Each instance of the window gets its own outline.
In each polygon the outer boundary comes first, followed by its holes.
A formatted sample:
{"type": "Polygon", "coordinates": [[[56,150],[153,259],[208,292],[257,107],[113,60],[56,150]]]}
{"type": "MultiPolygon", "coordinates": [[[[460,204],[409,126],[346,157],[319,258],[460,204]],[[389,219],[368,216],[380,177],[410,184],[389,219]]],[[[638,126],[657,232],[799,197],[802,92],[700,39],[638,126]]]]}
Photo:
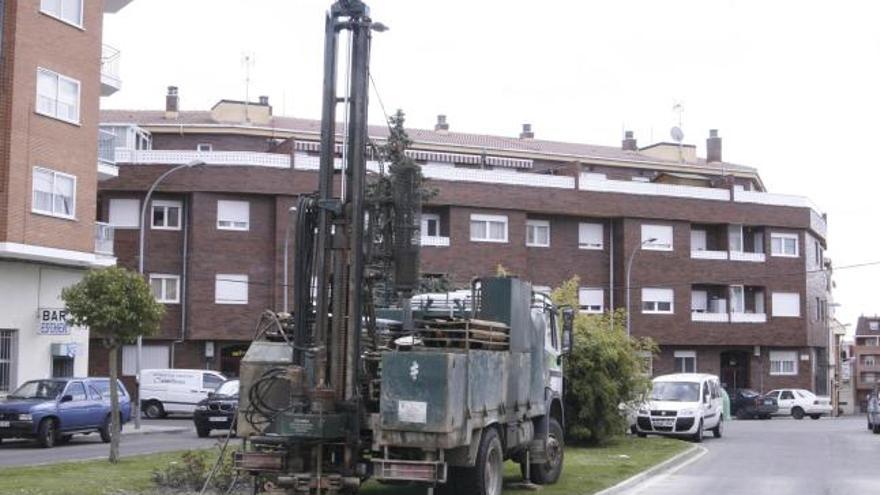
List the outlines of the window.
{"type": "Polygon", "coordinates": [[[744,243],[743,226],[739,224],[728,225],[728,243],[729,251],[738,252],[742,252],[743,250],[744,243]]]}
{"type": "Polygon", "coordinates": [[[180,279],[178,275],[156,274],[151,274],[149,278],[152,292],[157,301],[161,303],[179,303],[179,289],[180,279]]]}
{"type": "Polygon", "coordinates": [[[650,314],[669,314],[673,313],[673,305],[674,293],[673,289],[663,288],[642,288],[642,312],[650,314]]]}
{"type": "Polygon", "coordinates": [[[242,201],[218,200],[217,205],[217,228],[221,230],[230,230],[245,231],[249,230],[249,201],[242,201]]]}
{"type": "Polygon", "coordinates": [[[199,143],[201,144],[197,144],[197,151],[202,152],[211,152],[212,150],[212,144],[208,143],[199,143]]]}
{"type": "Polygon", "coordinates": [[[824,255],[823,248],[818,240],[814,240],[815,254],[815,264],[819,267],[823,266],[823,261],[824,255]]]}
{"type": "Polygon", "coordinates": [[[869,322],[869,329],[872,331],[876,331],[880,330],[880,322],[876,321],[873,321],[869,322]]]}
{"type": "Polygon", "coordinates": [[[71,219],[75,218],[75,201],[76,177],[74,176],[39,167],[34,167],[33,174],[33,192],[32,211],[38,213],[71,219]]]}
{"type": "Polygon", "coordinates": [[[772,294],[772,315],[775,317],[800,317],[800,295],[797,293],[780,293],[776,292],[772,294]]]}
{"type": "MultiPolygon", "coordinates": [[[[88,390],[91,400],[95,400],[99,401],[104,399],[103,398],[99,391],[93,386],[89,384],[88,389],[88,390]]],[[[108,398],[109,400],[109,395],[108,398]]]]}
{"type": "Polygon", "coordinates": [[[78,27],[83,27],[83,0],[41,0],[40,7],[41,12],[78,27]]]}
{"type": "MultiPolygon", "coordinates": [[[[798,375],[797,364],[797,351],[770,351],[770,375],[798,375]]],[[[794,397],[786,397],[785,394],[791,392],[783,391],[781,399],[792,398],[794,397]]]]}
{"type": "Polygon", "coordinates": [[[87,400],[86,390],[82,382],[76,381],[78,382],[71,382],[66,389],[64,395],[68,395],[72,396],[72,401],[83,401],[87,400]]]}
{"type": "Polygon", "coordinates": [[[601,288],[580,288],[578,293],[579,301],[579,308],[582,313],[602,313],[604,305],[604,290],[601,288]]]}
{"type": "MultiPolygon", "coordinates": [[[[169,365],[169,347],[166,345],[142,345],[141,360],[141,369],[166,369],[169,365]]],[[[135,376],[137,373],[137,345],[124,345],[122,351],[122,374],[125,376],[135,376]]],[[[109,391],[109,380],[107,386],[109,391]]],[[[123,394],[120,389],[121,397],[123,394]]]]}
{"type": "Polygon", "coordinates": [[[177,201],[165,201],[153,200],[151,206],[152,213],[151,228],[158,230],[180,230],[181,226],[181,202],[177,201]]]}
{"type": "Polygon", "coordinates": [[[232,274],[217,274],[215,278],[215,304],[248,304],[248,275],[232,274]]]}
{"type": "Polygon", "coordinates": [[[579,249],[585,249],[602,250],[604,245],[603,224],[599,223],[579,223],[579,249]]]}
{"type": "Polygon", "coordinates": [[[650,183],[651,181],[652,180],[648,177],[640,176],[632,176],[630,181],[637,182],[646,183],[650,183]]]}
{"type": "Polygon", "coordinates": [[[39,68],[37,72],[37,88],[36,111],[40,114],[79,125],[80,101],[80,82],[43,68],[39,68]]]}
{"type": "Polygon", "coordinates": [[[137,229],[140,225],[140,202],[136,199],[110,199],[109,204],[109,223],[116,229],[137,229]]]}
{"type": "Polygon", "coordinates": [[[730,311],[733,313],[745,313],[745,305],[744,286],[740,285],[733,285],[729,287],[730,303],[730,311]]]}
{"type": "Polygon", "coordinates": [[[696,351],[674,351],[674,361],[675,371],[681,373],[696,373],[696,351]]]}
{"type": "Polygon", "coordinates": [[[436,237],[440,236],[440,216],[437,214],[422,214],[421,221],[421,237],[436,237]]]}
{"type": "Polygon", "coordinates": [[[13,374],[15,371],[15,356],[16,352],[15,347],[15,331],[11,330],[0,330],[0,392],[7,392],[11,391],[15,384],[13,378],[13,374]]]}
{"type": "Polygon", "coordinates": [[[202,388],[205,389],[215,390],[225,381],[217,375],[210,373],[203,373],[203,381],[202,388]]]}
{"type": "Polygon", "coordinates": [[[786,390],[787,391],[782,391],[780,395],[779,400],[794,400],[794,395],[792,391],[786,390]]]}
{"type": "Polygon", "coordinates": [[[703,230],[691,230],[691,251],[707,251],[707,231],[703,230]]]}
{"type": "Polygon", "coordinates": [[[779,257],[799,257],[798,240],[798,234],[771,233],[771,255],[779,257]]]}
{"type": "Polygon", "coordinates": [[[642,249],[650,250],[673,251],[673,226],[643,224],[641,228],[642,249]],[[648,242],[651,239],[655,240],[648,242]]]}
{"type": "Polygon", "coordinates": [[[69,378],[74,376],[74,358],[66,356],[54,356],[52,359],[52,378],[69,378]]]}
{"type": "Polygon", "coordinates": [[[470,233],[471,241],[478,242],[491,242],[506,243],[508,240],[508,220],[507,216],[501,215],[490,215],[472,214],[470,217],[470,233]]]}
{"type": "Polygon", "coordinates": [[[550,222],[545,220],[527,220],[526,231],[526,245],[533,247],[550,247],[550,222]]]}

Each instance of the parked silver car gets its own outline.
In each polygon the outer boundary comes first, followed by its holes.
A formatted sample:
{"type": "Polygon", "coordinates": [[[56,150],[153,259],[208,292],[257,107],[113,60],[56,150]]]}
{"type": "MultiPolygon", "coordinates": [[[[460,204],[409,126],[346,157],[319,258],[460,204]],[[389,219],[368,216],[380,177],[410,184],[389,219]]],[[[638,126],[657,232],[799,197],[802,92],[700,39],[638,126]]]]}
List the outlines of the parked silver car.
{"type": "Polygon", "coordinates": [[[876,388],[871,392],[869,394],[867,400],[867,428],[876,434],[880,434],[880,401],[878,401],[878,389],[876,388]]]}

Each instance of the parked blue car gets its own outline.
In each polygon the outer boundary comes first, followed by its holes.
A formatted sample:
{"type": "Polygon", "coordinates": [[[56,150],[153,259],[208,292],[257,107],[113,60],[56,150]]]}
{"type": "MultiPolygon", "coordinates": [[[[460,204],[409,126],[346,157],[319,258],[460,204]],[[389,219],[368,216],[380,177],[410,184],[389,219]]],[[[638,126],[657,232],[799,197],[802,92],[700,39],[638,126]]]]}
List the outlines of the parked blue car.
{"type": "MultiPolygon", "coordinates": [[[[7,438],[25,438],[36,439],[41,446],[47,448],[69,441],[73,434],[84,434],[99,433],[103,442],[110,442],[110,382],[108,378],[54,378],[26,382],[0,402],[0,441],[7,438]]],[[[131,416],[131,402],[128,392],[119,381],[120,420],[122,424],[129,421],[131,416]]]]}

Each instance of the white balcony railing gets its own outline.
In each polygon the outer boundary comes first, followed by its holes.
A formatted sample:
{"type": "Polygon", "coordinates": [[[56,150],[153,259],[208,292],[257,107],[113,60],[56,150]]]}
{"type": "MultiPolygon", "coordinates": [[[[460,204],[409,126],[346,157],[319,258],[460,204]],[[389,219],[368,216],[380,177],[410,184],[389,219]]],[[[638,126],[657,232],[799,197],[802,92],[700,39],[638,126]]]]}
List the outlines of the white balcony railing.
{"type": "Polygon", "coordinates": [[[729,259],[733,261],[758,262],[765,262],[766,258],[765,253],[756,253],[737,251],[729,251],[729,259]]]}
{"type": "Polygon", "coordinates": [[[212,151],[206,152],[191,150],[142,150],[122,149],[116,148],[116,162],[132,164],[183,164],[195,160],[201,160],[210,165],[224,165],[255,166],[273,168],[289,168],[291,163],[289,155],[284,154],[253,152],[223,151],[212,151]]]}
{"type": "Polygon", "coordinates": [[[121,88],[121,81],[119,69],[120,58],[120,54],[119,50],[108,45],[103,45],[102,49],[100,74],[101,76],[101,96],[110,96],[121,88]]]}
{"type": "Polygon", "coordinates": [[[707,322],[725,323],[729,322],[728,313],[697,312],[695,310],[691,315],[691,320],[695,322],[707,322]]]}
{"type": "Polygon", "coordinates": [[[564,189],[575,189],[575,181],[573,177],[530,173],[496,169],[492,170],[472,169],[443,165],[426,164],[422,166],[423,175],[429,179],[452,181],[458,181],[541,187],[564,189]]]}
{"type": "Polygon", "coordinates": [[[691,258],[694,259],[721,260],[728,260],[728,252],[726,251],[695,250],[691,250],[691,258]]]}
{"type": "Polygon", "coordinates": [[[733,323],[766,323],[767,319],[765,313],[745,313],[735,312],[730,314],[730,321],[733,323]]]}
{"type": "Polygon", "coordinates": [[[112,226],[106,223],[96,222],[95,225],[95,253],[112,256],[114,253],[114,230],[112,226]]]}
{"type": "Polygon", "coordinates": [[[450,238],[443,236],[421,236],[421,246],[440,247],[448,247],[450,244],[450,238]]]}
{"type": "Polygon", "coordinates": [[[701,187],[678,185],[634,182],[630,181],[596,179],[582,173],[579,182],[579,189],[588,191],[622,193],[627,194],[674,197],[726,201],[730,201],[730,193],[728,189],[701,187]]]}

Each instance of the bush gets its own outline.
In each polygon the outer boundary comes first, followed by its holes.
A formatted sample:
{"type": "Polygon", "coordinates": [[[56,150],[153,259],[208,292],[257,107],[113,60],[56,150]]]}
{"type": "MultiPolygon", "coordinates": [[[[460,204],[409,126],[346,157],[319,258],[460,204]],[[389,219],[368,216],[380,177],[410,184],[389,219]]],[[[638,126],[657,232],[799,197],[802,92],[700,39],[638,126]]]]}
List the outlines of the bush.
{"type": "MultiPolygon", "coordinates": [[[[650,376],[646,373],[644,353],[657,353],[657,346],[649,339],[630,338],[626,335],[625,311],[619,309],[613,315],[609,313],[590,315],[577,313],[574,323],[574,347],[565,364],[565,403],[566,435],[570,441],[594,443],[602,443],[626,430],[627,424],[625,415],[620,411],[620,405],[630,403],[639,399],[650,389],[650,376]],[[610,330],[613,317],[614,330],[610,330]]],[[[564,283],[553,292],[553,298],[557,305],[568,305],[577,308],[579,279],[575,277],[564,283]]]]}
{"type": "MultiPolygon", "coordinates": [[[[180,460],[171,462],[164,468],[153,471],[152,480],[160,488],[181,491],[200,491],[212,470],[221,451],[219,447],[215,450],[197,450],[187,451],[182,454],[180,460]]],[[[227,449],[220,464],[209,485],[209,489],[219,493],[226,493],[236,477],[236,472],[233,467],[233,449],[227,449]]]]}

